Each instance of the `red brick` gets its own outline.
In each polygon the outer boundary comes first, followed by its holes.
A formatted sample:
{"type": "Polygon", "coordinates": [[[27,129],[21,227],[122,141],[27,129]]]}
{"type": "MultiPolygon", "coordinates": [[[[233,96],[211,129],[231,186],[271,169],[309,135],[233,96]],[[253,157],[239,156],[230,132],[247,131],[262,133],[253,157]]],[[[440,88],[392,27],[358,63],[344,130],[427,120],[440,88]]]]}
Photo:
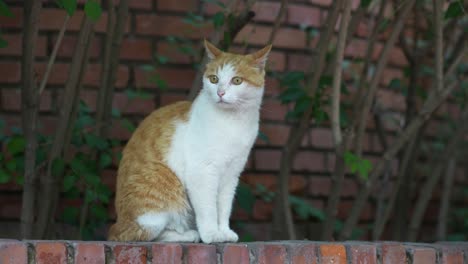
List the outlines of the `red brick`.
{"type": "Polygon", "coordinates": [[[165,11],[169,11],[192,12],[196,11],[197,7],[198,7],[197,2],[188,0],[160,0],[162,1],[157,1],[157,9],[160,10],[165,11]]]}
{"type": "Polygon", "coordinates": [[[310,151],[301,151],[296,154],[293,164],[293,169],[295,170],[304,171],[302,170],[311,171],[324,171],[326,170],[325,165],[324,155],[321,153],[314,152],[310,151]]]}
{"type": "Polygon", "coordinates": [[[169,94],[165,93],[161,95],[160,106],[160,107],[174,103],[180,101],[187,100],[187,96],[186,95],[178,94],[169,94]]]}
{"type": "Polygon", "coordinates": [[[293,71],[309,71],[312,63],[312,59],[311,56],[306,55],[302,54],[288,54],[288,70],[293,71]]]}
{"type": "Polygon", "coordinates": [[[112,122],[112,126],[110,130],[110,137],[114,139],[127,140],[129,139],[132,134],[125,126],[124,128],[122,121],[119,119],[114,119],[112,122]]]}
{"type": "Polygon", "coordinates": [[[270,97],[276,98],[282,91],[283,90],[280,86],[278,79],[271,77],[266,76],[265,79],[265,96],[270,97]]]}
{"type": "Polygon", "coordinates": [[[327,7],[331,5],[332,1],[333,0],[309,0],[310,3],[311,1],[311,3],[325,7],[327,7]]]}
{"type": "MultiPolygon", "coordinates": [[[[70,58],[75,54],[76,50],[76,45],[78,40],[78,36],[73,36],[65,35],[63,38],[59,48],[57,52],[57,57],[60,58],[70,58]]],[[[95,36],[92,40],[91,45],[90,43],[89,56],[91,58],[98,58],[103,55],[101,53],[102,43],[101,39],[95,36]]],[[[52,38],[53,45],[56,45],[55,44],[57,40],[57,35],[52,38]]]]}
{"type": "Polygon", "coordinates": [[[214,245],[194,244],[188,244],[187,247],[186,258],[187,264],[196,264],[200,263],[213,264],[217,263],[216,247],[214,245]]]}
{"type": "Polygon", "coordinates": [[[299,264],[316,264],[318,259],[315,253],[316,245],[312,244],[304,244],[294,243],[296,244],[291,244],[290,248],[289,252],[290,251],[292,263],[299,264]]]}
{"type": "Polygon", "coordinates": [[[268,55],[267,68],[268,70],[275,71],[284,71],[286,68],[285,63],[286,65],[286,57],[284,53],[280,52],[273,51],[268,55]]]}
{"type": "MultiPolygon", "coordinates": [[[[271,174],[247,174],[242,176],[242,180],[254,188],[259,184],[265,187],[271,191],[275,191],[277,187],[277,175],[271,174]]],[[[306,181],[304,177],[300,175],[291,175],[289,182],[289,192],[294,193],[302,192],[306,186],[306,181]]]]}
{"type": "Polygon", "coordinates": [[[320,252],[321,256],[320,257],[321,262],[326,263],[330,263],[343,264],[347,263],[346,260],[346,250],[344,246],[340,244],[323,244],[325,245],[320,245],[320,252]]]}
{"type": "MultiPolygon", "coordinates": [[[[246,42],[255,45],[266,45],[271,33],[271,27],[265,26],[247,24],[238,34],[235,39],[235,43],[241,44],[246,42]]],[[[273,44],[276,48],[278,46],[274,44],[273,44]]]]}
{"type": "Polygon", "coordinates": [[[113,102],[113,107],[114,107],[120,110],[121,112],[126,113],[135,113],[148,114],[155,110],[155,105],[154,100],[150,99],[140,99],[142,98],[129,99],[127,95],[120,93],[118,93],[114,95],[113,102]]]}
{"type": "Polygon", "coordinates": [[[253,219],[259,221],[263,221],[272,219],[273,204],[271,202],[267,202],[262,200],[256,200],[252,211],[252,215],[253,219]]]}
{"type": "Polygon", "coordinates": [[[21,72],[20,68],[20,64],[15,62],[0,62],[0,72],[2,73],[0,76],[0,83],[18,83],[20,80],[21,72]]]}
{"type": "MultiPolygon", "coordinates": [[[[62,27],[66,14],[65,10],[57,9],[46,9],[41,10],[40,14],[39,23],[39,30],[43,30],[58,31],[62,27]]],[[[67,26],[67,31],[79,31],[81,27],[81,22],[84,16],[84,12],[81,10],[77,10],[73,16],[70,19],[67,26]]],[[[106,28],[107,14],[103,13],[101,17],[94,27],[97,32],[105,32],[106,28]]]]}
{"type": "Polygon", "coordinates": [[[319,148],[324,148],[329,149],[333,148],[333,137],[330,129],[326,128],[312,128],[310,134],[312,142],[312,145],[319,148]]]}
{"type": "MultiPolygon", "coordinates": [[[[342,219],[346,219],[349,215],[351,209],[353,205],[353,201],[345,200],[346,201],[341,201],[339,205],[338,206],[338,218],[342,219]]],[[[362,220],[372,220],[374,217],[373,207],[368,203],[367,203],[361,213],[360,218],[362,220]]]]}
{"type": "Polygon", "coordinates": [[[122,263],[142,264],[146,264],[147,260],[146,253],[146,247],[142,246],[132,246],[122,245],[118,245],[113,248],[113,249],[115,256],[115,258],[116,264],[122,263]]]}
{"type": "Polygon", "coordinates": [[[177,45],[171,44],[168,43],[164,41],[165,42],[158,42],[157,47],[157,53],[158,55],[167,57],[171,63],[180,63],[187,64],[192,63],[192,60],[189,55],[187,55],[183,53],[179,50],[177,45]]]}
{"type": "MultiPolygon", "coordinates": [[[[1,89],[1,99],[0,97],[2,109],[12,111],[19,111],[21,108],[21,90],[17,89],[1,89]]],[[[50,91],[46,90],[41,94],[40,99],[40,110],[42,111],[46,111],[51,109],[51,95],[50,91]]]]}
{"type": "Polygon", "coordinates": [[[300,49],[305,48],[306,42],[306,36],[304,31],[298,29],[286,28],[280,28],[277,32],[274,39],[273,44],[275,47],[279,47],[293,49],[300,49]]]}
{"type": "Polygon", "coordinates": [[[183,69],[163,68],[159,68],[156,73],[152,72],[146,72],[141,69],[137,68],[135,71],[135,79],[137,87],[148,88],[156,88],[156,85],[149,82],[148,79],[152,76],[156,74],[165,81],[170,88],[184,89],[188,89],[191,87],[192,83],[195,78],[196,72],[191,69],[183,69]]]}
{"type": "MultiPolygon", "coordinates": [[[[70,65],[63,63],[55,63],[49,76],[48,84],[55,85],[61,85],[65,84],[68,78],[69,74],[70,65]]],[[[89,64],[86,70],[83,81],[85,85],[96,86],[100,86],[101,78],[102,77],[100,64],[89,64]]],[[[117,75],[116,86],[117,88],[126,87],[129,76],[128,68],[122,65],[118,65],[116,77],[117,75]]],[[[45,64],[39,63],[41,64],[37,64],[36,69],[40,80],[44,73],[46,68],[45,64]]]]}
{"type": "Polygon", "coordinates": [[[377,254],[375,245],[369,244],[363,244],[353,243],[350,248],[351,252],[351,263],[357,263],[376,264],[377,262],[377,254]]]}
{"type": "Polygon", "coordinates": [[[279,264],[286,263],[287,261],[287,252],[285,247],[281,245],[275,244],[264,244],[262,245],[258,245],[256,250],[257,252],[257,263],[262,264],[279,264]]]}
{"type": "Polygon", "coordinates": [[[129,6],[131,9],[146,10],[151,10],[153,6],[153,0],[140,0],[138,1],[131,1],[129,2],[129,6]]]}
{"type": "Polygon", "coordinates": [[[269,99],[265,99],[264,98],[263,103],[261,110],[261,119],[264,120],[283,121],[285,117],[288,110],[287,106],[282,104],[277,100],[269,99]]]}
{"type": "Polygon", "coordinates": [[[105,255],[104,246],[103,244],[95,243],[76,243],[74,247],[75,249],[75,263],[78,264],[100,264],[105,263],[105,255]]]}
{"type": "Polygon", "coordinates": [[[456,247],[443,246],[442,248],[441,246],[442,254],[442,255],[440,263],[443,264],[463,264],[463,260],[464,256],[463,252],[460,248],[456,247]]]}
{"type": "Polygon", "coordinates": [[[28,263],[27,247],[26,244],[20,242],[4,241],[0,241],[0,263],[5,264],[24,264],[28,263]]]}
{"type": "Polygon", "coordinates": [[[268,141],[266,141],[262,138],[258,137],[256,143],[258,145],[283,146],[286,143],[289,135],[289,126],[284,125],[268,124],[262,123],[260,128],[260,132],[264,134],[267,137],[268,141]]]}
{"type": "Polygon", "coordinates": [[[196,39],[199,38],[208,37],[209,33],[212,28],[211,24],[204,25],[201,27],[195,27],[182,21],[181,17],[169,16],[151,15],[141,14],[136,17],[136,33],[141,34],[147,35],[166,36],[170,35],[196,39]]]}
{"type": "Polygon", "coordinates": [[[434,249],[433,248],[423,247],[419,247],[415,246],[410,248],[413,258],[413,264],[421,264],[432,263],[436,263],[436,253],[434,249]]]}
{"type": "Polygon", "coordinates": [[[36,263],[43,264],[56,264],[67,263],[67,252],[66,247],[64,243],[42,242],[35,244],[36,254],[36,263]]]}
{"type": "MultiPolygon", "coordinates": [[[[15,56],[20,56],[23,54],[22,49],[22,35],[20,34],[2,34],[2,38],[8,42],[8,46],[4,48],[0,48],[0,55],[15,56]]],[[[33,54],[37,57],[45,57],[46,55],[46,37],[40,36],[38,36],[35,41],[35,54],[33,54]]]]}
{"type": "Polygon", "coordinates": [[[151,60],[152,58],[152,52],[151,43],[149,40],[145,40],[130,38],[126,38],[122,41],[122,45],[120,51],[120,58],[122,59],[135,60],[151,60]]]}
{"type": "Polygon", "coordinates": [[[153,257],[152,264],[181,264],[182,262],[182,249],[181,245],[177,244],[154,244],[152,247],[152,255],[153,257]]]}
{"type": "MultiPolygon", "coordinates": [[[[253,18],[254,21],[263,22],[272,22],[276,20],[276,18],[279,14],[280,7],[280,3],[278,2],[256,2],[253,7],[251,11],[255,12],[255,16],[253,18]]],[[[286,13],[281,20],[284,21],[286,17],[286,13]]]]}
{"type": "Polygon", "coordinates": [[[292,24],[302,25],[306,26],[319,27],[321,26],[321,10],[318,8],[314,7],[310,7],[302,5],[301,5],[292,4],[288,6],[288,22],[292,24]]]}
{"type": "MultiPolygon", "coordinates": [[[[330,177],[317,176],[309,177],[309,183],[308,194],[315,196],[326,196],[330,193],[331,187],[332,182],[330,177]]],[[[357,191],[358,191],[358,187],[354,180],[348,179],[344,179],[342,188],[341,197],[347,197],[356,195],[357,191]]]]}
{"type": "Polygon", "coordinates": [[[406,256],[406,252],[404,247],[402,244],[394,243],[384,243],[381,245],[382,249],[382,264],[401,263],[406,263],[407,261],[406,256]]]}
{"type": "Polygon", "coordinates": [[[280,165],[281,153],[280,151],[270,150],[260,150],[258,149],[254,151],[255,159],[255,168],[259,170],[278,170],[280,165]]]}
{"type": "Polygon", "coordinates": [[[228,244],[223,247],[222,262],[224,264],[249,264],[249,250],[247,246],[248,245],[238,244],[228,244]]]}
{"type": "Polygon", "coordinates": [[[23,19],[23,9],[21,8],[11,7],[10,10],[13,14],[13,17],[0,16],[0,25],[2,25],[2,28],[20,28],[22,27],[23,19]]]}
{"type": "Polygon", "coordinates": [[[20,218],[21,210],[21,197],[19,196],[14,196],[6,195],[8,196],[1,195],[0,198],[0,218],[7,219],[18,219],[20,218]]]}

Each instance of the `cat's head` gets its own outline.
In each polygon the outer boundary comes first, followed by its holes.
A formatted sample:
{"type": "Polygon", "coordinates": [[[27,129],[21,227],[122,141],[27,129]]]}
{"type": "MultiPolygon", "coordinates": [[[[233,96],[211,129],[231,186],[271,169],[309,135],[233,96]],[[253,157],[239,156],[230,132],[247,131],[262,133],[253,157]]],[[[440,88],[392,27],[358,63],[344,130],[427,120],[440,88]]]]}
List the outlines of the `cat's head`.
{"type": "Polygon", "coordinates": [[[265,68],[267,57],[271,49],[271,44],[254,53],[245,55],[234,54],[221,51],[209,42],[205,40],[205,47],[209,60],[207,64],[203,78],[203,88],[216,105],[223,108],[232,109],[237,109],[252,106],[259,106],[263,95],[264,86],[265,68]]]}

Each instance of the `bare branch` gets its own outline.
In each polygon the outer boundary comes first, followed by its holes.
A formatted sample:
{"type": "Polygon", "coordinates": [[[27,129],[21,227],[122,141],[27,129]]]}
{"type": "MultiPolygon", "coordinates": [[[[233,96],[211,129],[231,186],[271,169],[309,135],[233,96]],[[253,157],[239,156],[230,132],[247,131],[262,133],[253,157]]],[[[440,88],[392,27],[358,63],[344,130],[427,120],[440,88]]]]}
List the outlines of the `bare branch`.
{"type": "Polygon", "coordinates": [[[359,112],[358,122],[358,126],[355,143],[356,147],[356,152],[359,157],[362,152],[362,142],[365,131],[367,125],[367,121],[370,108],[374,99],[381,77],[387,64],[389,54],[395,43],[404,25],[406,18],[414,4],[416,0],[409,0],[404,3],[403,10],[399,14],[394,25],[391,33],[385,44],[376,67],[376,70],[370,83],[369,88],[364,100],[363,104],[359,106],[361,108],[359,112]]]}
{"type": "Polygon", "coordinates": [[[59,114],[59,119],[50,153],[46,172],[41,183],[42,187],[42,191],[40,203],[41,210],[38,216],[37,237],[42,238],[46,237],[52,227],[50,226],[53,220],[54,210],[58,194],[57,186],[58,180],[52,174],[52,165],[55,160],[60,157],[66,143],[67,132],[72,121],[72,115],[75,98],[79,93],[83,76],[85,72],[88,60],[88,53],[90,44],[94,31],[94,24],[89,18],[85,17],[82,23],[77,45],[76,51],[72,59],[69,75],[66,85],[62,105],[59,114]]]}
{"type": "Polygon", "coordinates": [[[447,86],[442,92],[438,93],[433,89],[432,92],[428,97],[421,110],[418,114],[404,130],[390,147],[384,154],[382,159],[376,164],[364,186],[360,191],[354,203],[349,216],[340,235],[340,240],[346,239],[350,237],[352,230],[356,224],[363,208],[366,202],[371,189],[375,182],[384,170],[387,162],[393,159],[394,157],[408,141],[415,132],[429,119],[431,115],[446,99],[455,88],[457,83],[455,82],[447,86]]]}
{"type": "Polygon", "coordinates": [[[450,204],[451,197],[453,184],[455,177],[455,171],[457,162],[456,155],[456,151],[449,160],[447,165],[446,174],[445,174],[443,187],[442,196],[440,200],[440,206],[437,226],[436,239],[440,241],[443,241],[447,239],[447,221],[450,204]]]}
{"type": "Polygon", "coordinates": [[[65,19],[59,32],[59,34],[54,46],[52,53],[47,65],[45,73],[41,82],[39,90],[39,94],[42,94],[43,90],[44,90],[48,80],[51,71],[59,48],[63,39],[64,34],[67,27],[70,16],[66,15],[65,19]]]}
{"type": "Polygon", "coordinates": [[[285,14],[287,10],[288,4],[288,0],[281,0],[280,10],[279,11],[274,22],[273,26],[268,42],[270,44],[272,44],[276,35],[277,32],[281,24],[281,21],[285,14]]]}
{"type": "Polygon", "coordinates": [[[34,225],[34,218],[36,210],[35,205],[37,186],[36,159],[37,137],[38,108],[39,104],[39,95],[34,74],[34,58],[35,44],[37,39],[39,14],[42,5],[42,1],[26,1],[24,9],[24,18],[23,22],[24,28],[22,46],[22,62],[21,67],[22,75],[22,88],[21,92],[22,100],[22,123],[26,144],[25,148],[24,169],[24,181],[22,197],[21,222],[21,238],[32,238],[34,225]]]}
{"type": "Polygon", "coordinates": [[[443,18],[442,14],[443,10],[443,4],[442,0],[433,0],[434,17],[435,33],[435,75],[436,89],[440,91],[443,87],[444,76],[443,75],[444,66],[443,51],[443,18]]]}
{"type": "Polygon", "coordinates": [[[415,241],[417,237],[422,220],[428,204],[433,192],[435,186],[438,182],[445,168],[447,163],[451,158],[457,147],[460,141],[468,129],[468,107],[466,107],[460,119],[457,123],[460,124],[455,133],[450,139],[441,156],[441,161],[436,164],[424,185],[420,190],[420,194],[415,206],[409,227],[408,241],[415,241]]]}

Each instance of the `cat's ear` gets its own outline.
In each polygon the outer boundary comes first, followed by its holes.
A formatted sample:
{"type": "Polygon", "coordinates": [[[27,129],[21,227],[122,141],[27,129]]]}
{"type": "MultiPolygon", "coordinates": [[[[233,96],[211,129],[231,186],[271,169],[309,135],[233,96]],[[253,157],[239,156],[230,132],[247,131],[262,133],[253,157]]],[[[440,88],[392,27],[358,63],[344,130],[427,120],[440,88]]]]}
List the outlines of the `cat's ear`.
{"type": "Polygon", "coordinates": [[[255,53],[249,55],[252,57],[255,64],[255,66],[259,67],[260,69],[264,69],[268,56],[269,52],[271,51],[272,45],[270,44],[260,50],[255,52],[255,53]]]}
{"type": "Polygon", "coordinates": [[[216,58],[222,54],[222,51],[215,47],[215,46],[205,39],[204,42],[206,52],[209,59],[211,59],[211,60],[216,58]]]}

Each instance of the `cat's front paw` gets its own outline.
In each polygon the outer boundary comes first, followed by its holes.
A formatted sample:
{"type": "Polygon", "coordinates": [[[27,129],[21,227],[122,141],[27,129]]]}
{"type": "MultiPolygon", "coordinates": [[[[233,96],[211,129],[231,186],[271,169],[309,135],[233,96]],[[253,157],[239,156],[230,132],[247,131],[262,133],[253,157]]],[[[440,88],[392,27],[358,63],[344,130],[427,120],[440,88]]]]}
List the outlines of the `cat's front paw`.
{"type": "Polygon", "coordinates": [[[209,244],[211,243],[224,242],[224,235],[216,229],[210,229],[206,230],[199,230],[200,237],[202,241],[203,242],[209,244]]]}
{"type": "Polygon", "coordinates": [[[222,229],[219,231],[223,234],[223,238],[224,236],[223,242],[237,242],[239,238],[237,234],[232,230],[229,228],[224,228],[226,229],[222,229]]]}

